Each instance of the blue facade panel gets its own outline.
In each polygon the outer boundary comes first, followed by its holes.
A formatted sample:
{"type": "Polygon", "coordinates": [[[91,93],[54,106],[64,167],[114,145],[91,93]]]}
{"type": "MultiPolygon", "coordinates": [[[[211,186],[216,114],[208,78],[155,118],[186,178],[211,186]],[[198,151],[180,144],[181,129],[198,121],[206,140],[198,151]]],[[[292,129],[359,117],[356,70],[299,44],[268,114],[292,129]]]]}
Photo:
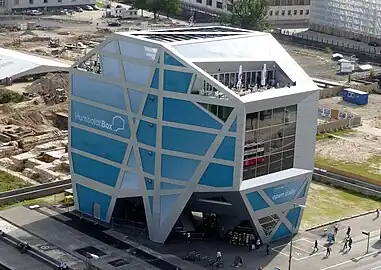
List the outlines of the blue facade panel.
{"type": "Polygon", "coordinates": [[[175,194],[171,195],[164,195],[160,196],[160,226],[170,214],[179,196],[179,194],[175,194]]]}
{"type": "Polygon", "coordinates": [[[78,128],[72,127],[71,130],[71,147],[94,155],[117,162],[122,164],[124,157],[127,148],[127,144],[113,139],[109,138],[87,131],[78,128]]]}
{"type": "Polygon", "coordinates": [[[294,199],[297,193],[303,184],[306,179],[302,179],[304,180],[297,180],[290,182],[285,183],[274,187],[270,187],[263,190],[269,198],[277,205],[285,203],[290,201],[294,199]]]}
{"type": "Polygon", "coordinates": [[[148,94],[144,107],[143,111],[143,115],[148,117],[156,119],[157,117],[158,102],[158,98],[156,95],[148,94]]]}
{"type": "Polygon", "coordinates": [[[72,162],[74,171],[74,173],[112,187],[115,187],[116,182],[119,175],[120,169],[116,167],[92,159],[75,153],[71,153],[72,162]]]}
{"type": "Polygon", "coordinates": [[[236,132],[237,130],[237,117],[233,122],[229,130],[231,132],[236,132]]]}
{"type": "Polygon", "coordinates": [[[275,234],[273,235],[272,240],[273,241],[286,237],[291,235],[291,233],[289,229],[282,223],[281,223],[277,230],[275,234]]]}
{"type": "Polygon", "coordinates": [[[215,158],[227,160],[234,161],[235,155],[235,149],[236,139],[233,137],[225,137],[221,143],[219,147],[214,156],[215,158]]]}
{"type": "Polygon", "coordinates": [[[134,113],[138,113],[141,105],[143,101],[143,99],[145,95],[143,92],[131,89],[128,89],[128,93],[131,110],[134,113]]]}
{"type": "Polygon", "coordinates": [[[269,207],[269,206],[259,193],[260,192],[252,192],[247,194],[246,193],[247,199],[248,199],[251,206],[253,210],[254,211],[258,211],[266,208],[269,207]]]}
{"type": "Polygon", "coordinates": [[[125,93],[125,89],[120,86],[100,81],[94,79],[89,77],[76,74],[72,76],[72,95],[88,100],[102,104],[114,107],[121,109],[126,110],[126,106],[124,97],[125,93]]]}
{"type": "Polygon", "coordinates": [[[140,188],[140,181],[138,173],[126,171],[123,176],[122,183],[120,188],[123,189],[135,190],[139,190],[140,188]]]}
{"type": "Polygon", "coordinates": [[[158,89],[159,83],[159,70],[160,69],[156,68],[152,79],[150,87],[156,89],[158,89]]]}
{"type": "Polygon", "coordinates": [[[216,135],[207,133],[177,128],[164,126],[162,128],[162,148],[164,149],[181,152],[193,154],[200,155],[204,156],[216,137],[216,135]]]}
{"type": "Polygon", "coordinates": [[[230,187],[233,185],[234,171],[234,167],[214,163],[210,163],[207,168],[198,184],[216,187],[230,187]]]}
{"type": "Polygon", "coordinates": [[[111,201],[111,196],[105,194],[79,184],[76,184],[76,188],[78,200],[79,208],[80,211],[89,215],[94,216],[94,204],[96,203],[100,205],[100,219],[104,221],[106,221],[108,209],[111,201]]]}
{"type": "Polygon", "coordinates": [[[162,157],[161,175],[166,178],[189,182],[190,180],[198,166],[200,162],[199,160],[195,160],[186,158],[172,156],[163,154],[162,157]]]}
{"type": "Polygon", "coordinates": [[[301,209],[300,207],[296,207],[289,210],[289,211],[286,217],[290,221],[294,228],[296,228],[299,221],[300,213],[301,213],[301,209]]]}
{"type": "Polygon", "coordinates": [[[193,74],[191,73],[176,71],[168,70],[164,70],[164,82],[163,89],[166,91],[182,93],[187,93],[192,79],[193,74]]]}
{"type": "Polygon", "coordinates": [[[143,148],[139,148],[139,151],[143,169],[143,171],[147,173],[154,174],[155,172],[155,152],[150,151],[143,148]]]}
{"type": "Polygon", "coordinates": [[[119,114],[99,108],[75,101],[71,101],[71,121],[85,126],[109,133],[115,135],[127,138],[130,138],[130,130],[127,116],[119,114]]]}
{"type": "Polygon", "coordinates": [[[145,185],[147,190],[154,190],[154,180],[150,179],[145,177],[145,185]]]}
{"type": "Polygon", "coordinates": [[[184,65],[170,55],[168,53],[164,52],[164,64],[166,65],[170,65],[175,66],[184,67],[184,65]]]}
{"type": "Polygon", "coordinates": [[[223,125],[206,112],[196,105],[189,101],[163,97],[163,121],[173,122],[203,127],[217,129],[221,129],[223,125]]]}
{"type": "Polygon", "coordinates": [[[120,80],[121,76],[119,64],[119,60],[115,58],[104,56],[100,56],[101,68],[103,75],[107,77],[112,77],[120,80]]]}
{"type": "Polygon", "coordinates": [[[139,126],[137,132],[137,138],[138,142],[155,147],[156,145],[156,124],[142,120],[139,122],[139,126]]]}

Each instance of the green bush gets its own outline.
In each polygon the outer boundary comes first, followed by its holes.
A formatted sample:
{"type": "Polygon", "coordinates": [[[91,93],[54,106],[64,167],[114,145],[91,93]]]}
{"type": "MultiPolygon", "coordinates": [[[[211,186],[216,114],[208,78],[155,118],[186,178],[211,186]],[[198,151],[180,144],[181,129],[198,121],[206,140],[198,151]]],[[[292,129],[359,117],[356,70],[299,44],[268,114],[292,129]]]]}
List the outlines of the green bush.
{"type": "Polygon", "coordinates": [[[325,49],[325,53],[330,54],[332,54],[333,53],[330,47],[326,47],[325,49]]]}
{"type": "Polygon", "coordinates": [[[376,76],[376,72],[375,69],[372,68],[369,73],[369,76],[372,78],[376,76]]]}
{"type": "Polygon", "coordinates": [[[24,101],[24,97],[23,95],[13,91],[6,89],[0,89],[0,104],[10,103],[10,102],[14,103],[18,103],[19,102],[24,101]]]}

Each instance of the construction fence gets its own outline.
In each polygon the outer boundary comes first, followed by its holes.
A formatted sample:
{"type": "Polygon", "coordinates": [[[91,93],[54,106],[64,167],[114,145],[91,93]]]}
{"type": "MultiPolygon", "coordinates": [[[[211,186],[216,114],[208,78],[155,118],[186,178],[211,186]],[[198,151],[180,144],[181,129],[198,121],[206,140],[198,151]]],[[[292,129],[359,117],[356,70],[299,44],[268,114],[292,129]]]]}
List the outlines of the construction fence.
{"type": "Polygon", "coordinates": [[[354,128],[355,127],[361,126],[361,116],[354,114],[334,109],[323,107],[319,107],[318,112],[319,119],[327,120],[323,123],[318,124],[317,129],[317,134],[326,133],[338,130],[354,128]]]}
{"type": "Polygon", "coordinates": [[[291,31],[283,30],[278,30],[273,33],[273,35],[276,39],[281,42],[303,45],[304,46],[314,48],[320,50],[324,50],[328,47],[333,51],[339,51],[343,53],[351,54],[355,54],[357,58],[358,58],[362,61],[378,63],[381,63],[381,53],[376,50],[376,48],[368,47],[370,48],[363,48],[355,44],[350,44],[343,42],[326,39],[322,37],[316,36],[310,36],[304,33],[296,33],[291,31]]]}

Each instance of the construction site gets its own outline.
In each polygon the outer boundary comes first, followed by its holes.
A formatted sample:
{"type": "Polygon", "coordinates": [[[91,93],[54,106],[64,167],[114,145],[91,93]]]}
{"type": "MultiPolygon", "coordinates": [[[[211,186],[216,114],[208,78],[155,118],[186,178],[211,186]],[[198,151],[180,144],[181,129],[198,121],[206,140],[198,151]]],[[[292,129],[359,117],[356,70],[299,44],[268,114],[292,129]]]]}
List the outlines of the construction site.
{"type": "Polygon", "coordinates": [[[174,23],[167,19],[154,20],[147,16],[131,20],[125,20],[117,27],[110,26],[110,22],[101,16],[101,12],[92,11],[87,13],[94,17],[83,19],[87,12],[81,13],[82,20],[68,19],[63,16],[59,18],[49,19],[16,17],[0,19],[0,170],[15,173],[23,179],[29,179],[32,184],[44,183],[69,178],[70,170],[67,150],[68,136],[67,126],[68,108],[67,98],[69,89],[68,69],[73,63],[99,44],[115,31],[125,31],[154,28],[173,27],[174,23]],[[2,95],[8,94],[21,96],[17,99],[1,100],[2,95]]]}

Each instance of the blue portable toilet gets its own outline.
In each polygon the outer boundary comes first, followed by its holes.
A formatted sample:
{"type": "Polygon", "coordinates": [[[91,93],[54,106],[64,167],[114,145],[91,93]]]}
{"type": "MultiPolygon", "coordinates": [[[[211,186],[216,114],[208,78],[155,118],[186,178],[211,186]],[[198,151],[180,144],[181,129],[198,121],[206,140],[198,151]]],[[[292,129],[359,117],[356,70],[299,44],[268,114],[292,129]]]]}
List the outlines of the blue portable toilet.
{"type": "Polygon", "coordinates": [[[360,105],[364,105],[368,104],[368,93],[354,89],[348,88],[347,88],[342,91],[343,100],[350,103],[360,105]]]}

